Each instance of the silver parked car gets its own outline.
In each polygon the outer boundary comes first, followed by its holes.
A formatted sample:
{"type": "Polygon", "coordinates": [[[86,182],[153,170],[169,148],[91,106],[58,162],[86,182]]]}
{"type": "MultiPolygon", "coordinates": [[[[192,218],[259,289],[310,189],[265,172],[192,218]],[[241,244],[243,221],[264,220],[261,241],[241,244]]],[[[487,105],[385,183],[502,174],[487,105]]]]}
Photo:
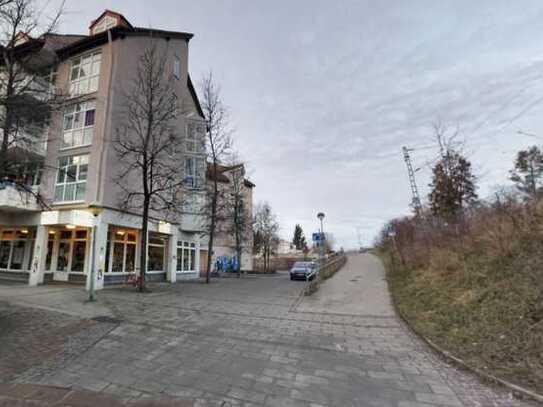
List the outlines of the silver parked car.
{"type": "Polygon", "coordinates": [[[300,261],[294,263],[290,271],[290,279],[293,280],[299,279],[300,280],[312,280],[317,274],[317,266],[315,262],[304,261],[300,261]]]}

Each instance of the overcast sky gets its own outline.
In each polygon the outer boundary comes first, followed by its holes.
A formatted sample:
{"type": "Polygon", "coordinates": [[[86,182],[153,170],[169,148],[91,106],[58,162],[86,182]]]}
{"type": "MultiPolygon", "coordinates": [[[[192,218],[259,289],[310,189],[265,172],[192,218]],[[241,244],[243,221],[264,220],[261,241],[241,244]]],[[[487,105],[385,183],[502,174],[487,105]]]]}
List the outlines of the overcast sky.
{"type": "MultiPolygon", "coordinates": [[[[268,200],[280,219],[282,236],[291,239],[295,223],[301,223],[308,237],[318,228],[316,212],[326,212],[325,231],[333,232],[339,245],[352,248],[358,244],[357,228],[364,243],[371,242],[382,224],[392,217],[408,213],[411,196],[400,146],[423,147],[433,144],[431,124],[438,121],[459,127],[480,184],[479,195],[486,196],[499,184],[505,184],[516,151],[539,140],[517,134],[518,129],[543,135],[543,1],[401,1],[233,0],[69,1],[61,32],[85,33],[91,20],[107,8],[123,13],[133,25],[192,32],[196,36],[190,41],[189,71],[196,82],[211,68],[219,82],[234,123],[236,148],[249,165],[252,180],[256,183],[254,202],[268,200]]],[[[413,154],[421,196],[426,197],[430,171],[426,164],[436,152],[431,149],[417,149],[413,154]]]]}

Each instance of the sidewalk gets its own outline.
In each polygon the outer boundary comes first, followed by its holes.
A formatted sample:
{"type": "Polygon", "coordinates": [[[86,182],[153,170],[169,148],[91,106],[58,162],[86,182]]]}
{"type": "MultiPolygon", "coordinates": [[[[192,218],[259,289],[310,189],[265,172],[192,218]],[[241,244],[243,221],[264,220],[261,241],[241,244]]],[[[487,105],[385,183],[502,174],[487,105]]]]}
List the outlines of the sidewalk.
{"type": "Polygon", "coordinates": [[[44,407],[54,406],[57,407],[93,407],[97,406],[108,407],[175,407],[192,407],[196,405],[193,401],[179,398],[167,398],[160,400],[144,400],[132,401],[117,397],[110,394],[52,386],[44,386],[29,384],[0,384],[0,407],[17,407],[21,406],[44,407]]]}
{"type": "Polygon", "coordinates": [[[372,256],[356,256],[349,256],[347,263],[332,277],[321,284],[318,291],[310,296],[306,296],[296,309],[301,312],[308,311],[335,314],[368,315],[375,317],[388,317],[392,318],[396,316],[392,304],[385,276],[385,272],[378,259],[372,256]]]}
{"type": "Polygon", "coordinates": [[[87,318],[91,319],[100,316],[113,316],[111,309],[106,305],[104,301],[100,301],[100,292],[97,293],[98,301],[92,303],[88,301],[88,293],[83,287],[56,285],[32,287],[26,286],[0,285],[0,301],[4,301],[14,305],[24,306],[60,312],[81,318],[87,318]]]}

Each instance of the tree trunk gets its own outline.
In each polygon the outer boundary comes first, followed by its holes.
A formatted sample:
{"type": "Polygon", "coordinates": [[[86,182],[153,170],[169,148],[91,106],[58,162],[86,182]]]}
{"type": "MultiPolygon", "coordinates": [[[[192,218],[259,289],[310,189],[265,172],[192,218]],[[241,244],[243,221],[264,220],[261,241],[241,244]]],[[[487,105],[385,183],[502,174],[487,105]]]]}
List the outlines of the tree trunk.
{"type": "Polygon", "coordinates": [[[241,242],[239,238],[239,235],[237,235],[236,238],[236,244],[237,264],[237,268],[238,278],[242,277],[241,276],[241,259],[242,251],[241,242]]]}
{"type": "Polygon", "coordinates": [[[214,237],[216,224],[216,218],[218,194],[217,171],[217,162],[218,161],[214,160],[213,165],[213,191],[211,205],[211,214],[209,232],[208,250],[208,254],[206,272],[206,284],[209,284],[210,278],[210,274],[212,262],[212,258],[214,237]]]}
{"type": "Polygon", "coordinates": [[[241,276],[241,254],[242,250],[241,245],[241,233],[240,228],[242,227],[241,223],[241,219],[238,215],[238,203],[235,204],[234,221],[235,240],[235,244],[237,259],[237,270],[238,278],[242,277],[241,276]]]}
{"type": "Polygon", "coordinates": [[[144,198],[142,220],[142,230],[140,240],[141,249],[140,250],[140,277],[138,287],[139,292],[143,292],[145,289],[145,280],[147,268],[147,253],[148,229],[149,207],[149,202],[148,198],[144,198]]]}
{"type": "MultiPolygon", "coordinates": [[[[3,107],[4,113],[4,122],[2,128],[3,133],[0,151],[0,180],[4,179],[7,175],[7,154],[9,143],[9,138],[11,134],[11,128],[13,120],[12,113],[11,99],[14,93],[13,65],[9,62],[8,67],[8,71],[6,74],[8,78],[3,97],[5,99],[5,103],[3,107]]],[[[4,56],[4,60],[7,61],[6,56],[4,56]]]]}

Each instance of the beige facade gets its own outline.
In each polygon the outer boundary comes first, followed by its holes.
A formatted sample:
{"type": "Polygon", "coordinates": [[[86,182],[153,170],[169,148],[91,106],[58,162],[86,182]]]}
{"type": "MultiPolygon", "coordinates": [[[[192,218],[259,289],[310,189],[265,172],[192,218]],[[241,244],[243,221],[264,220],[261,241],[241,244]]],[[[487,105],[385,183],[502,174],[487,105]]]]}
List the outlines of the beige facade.
{"type": "MultiPolygon", "coordinates": [[[[245,169],[243,165],[235,165],[233,166],[219,166],[217,175],[218,185],[220,192],[220,200],[224,201],[230,199],[233,192],[239,193],[243,203],[245,223],[242,235],[242,250],[240,264],[241,271],[254,271],[253,262],[253,255],[252,251],[253,247],[252,221],[253,209],[253,188],[256,186],[245,177],[245,169]]],[[[214,241],[213,256],[212,261],[215,270],[217,267],[217,259],[230,259],[237,258],[235,237],[232,222],[231,209],[225,206],[230,206],[230,202],[220,202],[218,219],[214,241]]],[[[215,176],[211,165],[209,165],[208,178],[208,187],[210,187],[215,176]]]]}
{"type": "MultiPolygon", "coordinates": [[[[155,47],[164,58],[166,75],[171,79],[171,90],[178,102],[178,113],[174,128],[180,179],[192,180],[196,175],[186,172],[185,160],[199,164],[201,173],[205,173],[205,129],[202,112],[188,73],[188,48],[192,34],[134,27],[121,15],[107,11],[93,22],[89,36],[49,36],[42,39],[42,54],[54,55],[54,86],[64,99],[63,110],[54,113],[48,130],[43,172],[40,185],[35,187],[44,202],[40,207],[31,199],[25,199],[17,189],[8,185],[0,192],[0,278],[27,279],[32,285],[54,280],[92,284],[99,289],[105,284],[124,281],[128,275],[139,270],[139,238],[141,219],[139,210],[123,211],[119,175],[123,164],[119,159],[112,142],[114,136],[125,120],[126,92],[130,89],[140,57],[147,47],[155,47]],[[202,147],[188,150],[187,131],[190,125],[192,143],[202,147]]],[[[179,278],[198,277],[202,230],[197,211],[192,210],[168,219],[161,213],[153,213],[149,231],[149,279],[174,281],[179,278]]],[[[183,199],[194,200],[205,193],[192,182],[184,190],[183,199]]],[[[139,185],[139,179],[129,177],[122,180],[124,185],[139,185]]]]}

